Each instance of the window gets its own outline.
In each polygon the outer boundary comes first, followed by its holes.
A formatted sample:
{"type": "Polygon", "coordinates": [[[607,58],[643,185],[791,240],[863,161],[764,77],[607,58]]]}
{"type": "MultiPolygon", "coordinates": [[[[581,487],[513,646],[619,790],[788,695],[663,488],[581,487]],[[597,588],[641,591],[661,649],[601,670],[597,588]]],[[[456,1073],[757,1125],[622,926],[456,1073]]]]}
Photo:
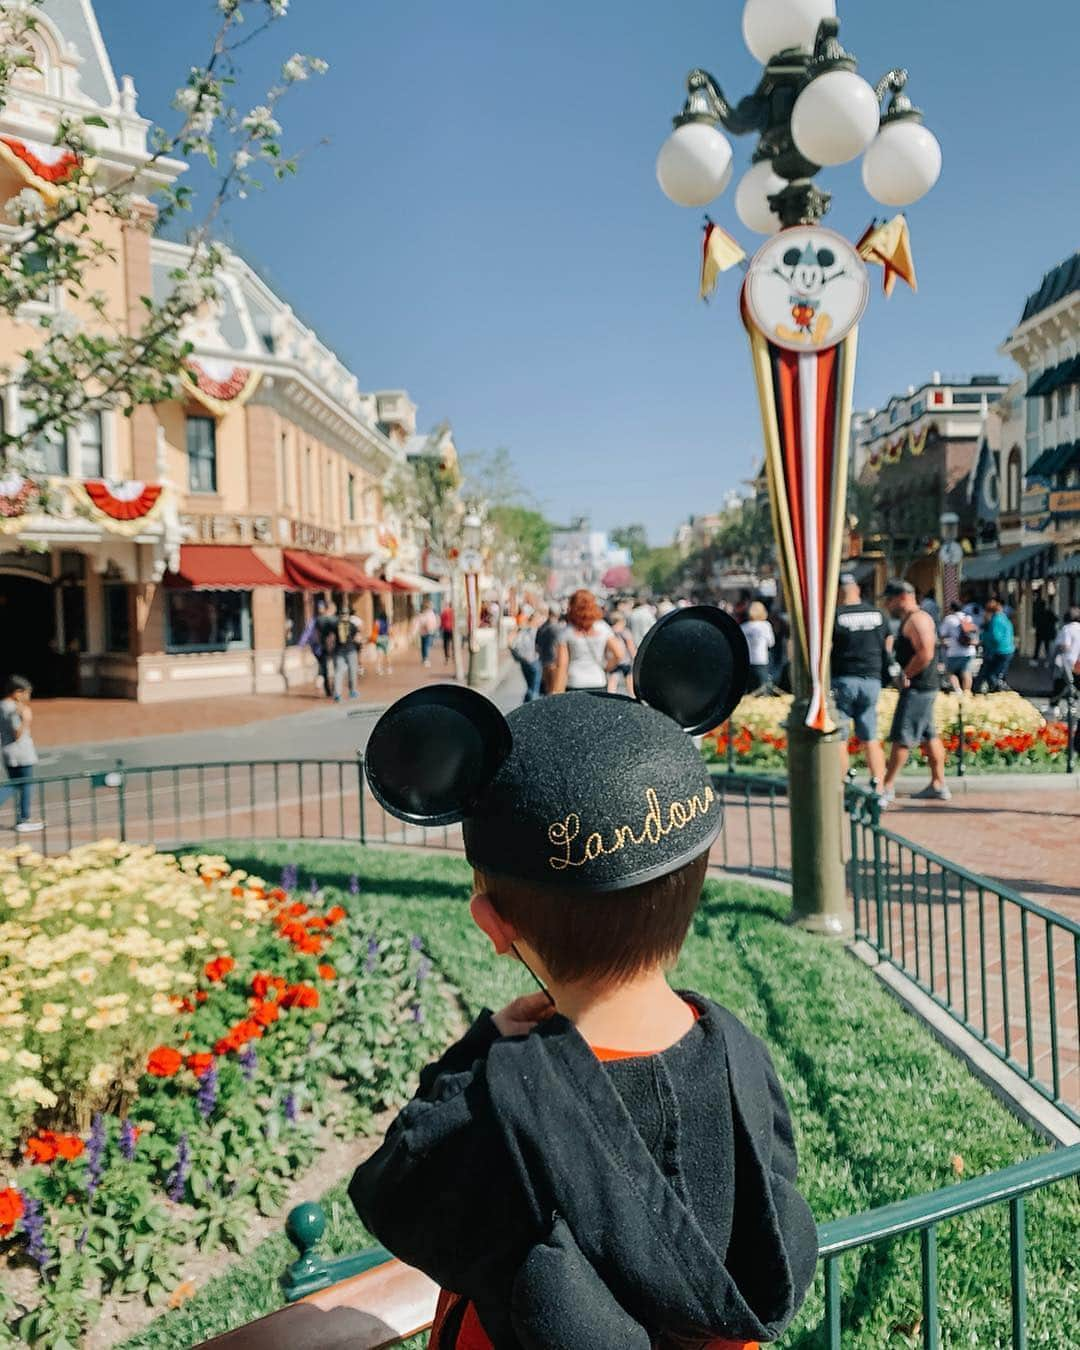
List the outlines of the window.
{"type": "Polygon", "coordinates": [[[1043,396],[1043,418],[1044,422],[1049,422],[1053,420],[1054,414],[1054,400],[1052,393],[1043,396]]]}
{"type": "Polygon", "coordinates": [[[129,653],[131,632],[130,621],[130,603],[128,584],[106,583],[104,587],[105,650],[111,653],[129,653]]]}
{"type": "Polygon", "coordinates": [[[291,591],[285,590],[284,595],[285,629],[285,646],[297,646],[306,628],[307,620],[305,610],[305,594],[300,591],[291,591]]]}
{"type": "Polygon", "coordinates": [[[67,475],[67,451],[65,434],[49,427],[38,433],[26,453],[27,466],[31,472],[45,475],[62,476],[67,475]]]}
{"type": "Polygon", "coordinates": [[[216,423],[211,417],[188,416],[187,421],[187,445],[190,492],[213,493],[217,491],[216,459],[216,423]]]}
{"type": "Polygon", "coordinates": [[[168,652],[213,652],[237,649],[248,650],[252,648],[251,595],[249,591],[174,591],[166,594],[166,648],[168,652]]]}
{"type": "Polygon", "coordinates": [[[889,416],[890,425],[895,425],[900,419],[901,413],[901,409],[899,405],[895,405],[890,409],[889,416]]]}
{"type": "Polygon", "coordinates": [[[1012,512],[1018,511],[1020,507],[1021,485],[1021,453],[1019,447],[1014,446],[1009,455],[1007,469],[1006,492],[1006,510],[1012,512]]]}
{"type": "Polygon", "coordinates": [[[104,473],[102,413],[94,412],[84,416],[79,427],[80,445],[80,475],[83,479],[102,478],[104,473]]]}
{"type": "Polygon", "coordinates": [[[912,419],[916,419],[922,415],[925,411],[925,401],[921,399],[916,401],[912,404],[911,411],[911,415],[912,419]]]}
{"type": "Polygon", "coordinates": [[[1059,390],[1058,397],[1058,415],[1063,417],[1069,415],[1072,405],[1072,390],[1071,386],[1066,385],[1059,390]]]}
{"type": "Polygon", "coordinates": [[[356,475],[350,472],[347,478],[347,503],[348,517],[349,521],[356,521],[356,475]]]}

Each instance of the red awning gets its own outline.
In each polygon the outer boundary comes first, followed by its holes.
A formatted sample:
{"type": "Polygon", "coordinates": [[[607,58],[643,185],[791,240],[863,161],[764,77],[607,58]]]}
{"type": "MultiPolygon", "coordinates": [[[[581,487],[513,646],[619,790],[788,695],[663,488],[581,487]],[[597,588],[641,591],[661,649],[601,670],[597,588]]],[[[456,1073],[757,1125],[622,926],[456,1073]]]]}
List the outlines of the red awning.
{"type": "Polygon", "coordinates": [[[284,550],[283,563],[287,584],[299,589],[353,592],[381,589],[371,578],[344,558],[313,554],[297,550],[284,550]]]}
{"type": "Polygon", "coordinates": [[[393,589],[390,583],[367,572],[365,566],[368,555],[348,555],[347,561],[361,573],[364,579],[363,589],[376,592],[389,592],[393,589]]]}
{"type": "Polygon", "coordinates": [[[405,581],[398,579],[392,579],[389,583],[389,587],[395,592],[413,594],[419,593],[419,588],[405,581]]]}
{"type": "Polygon", "coordinates": [[[247,546],[183,544],[180,551],[180,563],[178,573],[166,573],[165,584],[174,587],[188,587],[202,589],[230,589],[245,590],[261,586],[281,587],[286,584],[285,578],[274,572],[247,546]]]}

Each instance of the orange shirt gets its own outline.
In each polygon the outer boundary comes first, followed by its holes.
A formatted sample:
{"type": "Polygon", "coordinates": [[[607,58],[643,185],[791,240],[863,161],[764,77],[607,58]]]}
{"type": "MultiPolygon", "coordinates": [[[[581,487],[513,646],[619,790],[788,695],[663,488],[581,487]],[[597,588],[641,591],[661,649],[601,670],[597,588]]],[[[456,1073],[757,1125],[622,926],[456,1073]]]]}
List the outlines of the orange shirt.
{"type": "MultiPolygon", "coordinates": [[[[429,1350],[493,1350],[492,1343],[484,1330],[474,1307],[470,1302],[466,1308],[453,1346],[441,1346],[438,1339],[449,1316],[461,1303],[463,1297],[444,1290],[440,1295],[429,1342],[429,1350]]],[[[653,1051],[614,1050],[595,1046],[590,1048],[601,1063],[648,1057],[661,1052],[653,1051]]],[[[713,1340],[700,1350],[760,1350],[756,1343],[732,1342],[724,1340],[713,1340]]],[[[701,1011],[690,1003],[695,1022],[700,1019],[701,1011]]]]}

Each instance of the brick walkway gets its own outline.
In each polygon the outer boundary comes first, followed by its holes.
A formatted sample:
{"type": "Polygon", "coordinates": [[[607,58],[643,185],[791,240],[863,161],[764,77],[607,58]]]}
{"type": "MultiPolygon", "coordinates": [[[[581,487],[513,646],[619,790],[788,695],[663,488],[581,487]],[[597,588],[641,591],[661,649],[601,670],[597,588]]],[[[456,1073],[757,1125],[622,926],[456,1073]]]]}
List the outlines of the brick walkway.
{"type": "MultiPolygon", "coordinates": [[[[144,705],[125,699],[43,699],[34,701],[34,739],[39,748],[51,748],[192,731],[214,731],[266,721],[326,706],[327,700],[320,687],[310,680],[287,693],[184,700],[144,705]]],[[[431,670],[422,669],[418,650],[411,648],[395,655],[392,674],[377,675],[371,662],[359,689],[364,702],[384,704],[425,683],[452,679],[452,666],[444,666],[441,650],[434,652],[431,670]]]]}

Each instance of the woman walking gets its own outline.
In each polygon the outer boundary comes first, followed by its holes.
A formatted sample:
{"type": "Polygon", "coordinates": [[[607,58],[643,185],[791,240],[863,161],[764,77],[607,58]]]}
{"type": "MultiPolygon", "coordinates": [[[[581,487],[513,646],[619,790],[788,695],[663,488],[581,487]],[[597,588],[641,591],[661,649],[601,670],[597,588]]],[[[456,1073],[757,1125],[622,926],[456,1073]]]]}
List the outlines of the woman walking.
{"type": "Polygon", "coordinates": [[[750,675],[747,692],[752,693],[761,690],[768,691],[771,686],[770,669],[770,653],[776,642],[776,635],[768,620],[768,613],[763,603],[754,600],[749,606],[747,618],[740,626],[749,648],[750,658],[750,675]]]}
{"type": "Polygon", "coordinates": [[[568,609],[566,627],[560,637],[553,692],[584,691],[607,692],[609,674],[620,662],[620,649],[614,638],[610,627],[603,621],[601,608],[591,591],[582,589],[573,594],[568,609]]]}
{"type": "Polygon", "coordinates": [[[632,632],[623,613],[616,611],[609,622],[618,652],[618,661],[609,676],[608,691],[612,693],[617,692],[620,677],[624,681],[626,694],[633,698],[633,665],[637,649],[632,632]]]}
{"type": "Polygon", "coordinates": [[[429,599],[423,602],[422,608],[416,620],[416,629],[420,640],[421,658],[423,666],[427,668],[431,666],[430,653],[433,642],[440,623],[439,618],[434,611],[433,602],[429,599]]]}

